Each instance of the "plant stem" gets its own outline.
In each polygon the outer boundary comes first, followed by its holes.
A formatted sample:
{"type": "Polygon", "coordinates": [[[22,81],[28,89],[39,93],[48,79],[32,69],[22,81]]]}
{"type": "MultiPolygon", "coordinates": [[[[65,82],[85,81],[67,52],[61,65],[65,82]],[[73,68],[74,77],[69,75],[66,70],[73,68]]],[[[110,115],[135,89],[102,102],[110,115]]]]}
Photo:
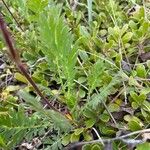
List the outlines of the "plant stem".
{"type": "Polygon", "coordinates": [[[10,56],[16,64],[20,62],[20,58],[17,52],[14,47],[14,44],[12,42],[12,38],[11,40],[10,34],[7,29],[6,25],[3,19],[3,17],[0,13],[0,27],[5,41],[9,49],[9,52],[10,56]]]}
{"type": "Polygon", "coordinates": [[[4,0],[2,0],[3,3],[6,8],[10,14],[17,24],[19,28],[23,31],[22,27],[21,26],[15,17],[10,10],[8,6],[4,0]]]}
{"type": "Polygon", "coordinates": [[[26,78],[33,87],[38,94],[42,99],[51,109],[60,113],[55,107],[51,105],[49,101],[47,100],[39,89],[36,84],[33,80],[29,75],[23,65],[20,59],[20,57],[18,53],[14,47],[14,45],[11,38],[10,34],[7,29],[7,27],[5,23],[1,14],[0,15],[0,27],[5,41],[8,47],[9,51],[9,53],[12,59],[15,63],[18,68],[26,78]]]}
{"type": "Polygon", "coordinates": [[[22,73],[33,87],[38,94],[45,102],[49,107],[50,108],[54,110],[55,111],[59,112],[55,107],[50,104],[50,103],[44,96],[35,83],[31,77],[30,77],[25,68],[24,68],[22,63],[18,64],[17,65],[17,66],[20,71],[21,73],[22,71],[22,73]]]}
{"type": "Polygon", "coordinates": [[[145,133],[149,133],[150,131],[150,129],[143,129],[145,130],[141,130],[130,133],[122,136],[117,137],[110,139],[101,139],[95,140],[84,142],[80,142],[70,145],[69,149],[70,148],[73,148],[87,144],[101,143],[103,140],[103,143],[114,142],[112,141],[120,140],[126,143],[129,143],[129,145],[132,140],[132,142],[136,142],[141,143],[145,141],[141,140],[137,140],[129,139],[125,139],[125,138],[138,134],[145,133]]]}
{"type": "Polygon", "coordinates": [[[93,128],[93,130],[96,134],[98,138],[103,146],[105,145],[97,130],[93,127],[92,130],[93,128]]]}
{"type": "Polygon", "coordinates": [[[88,12],[88,19],[89,25],[92,20],[92,1],[94,0],[87,0],[88,12]]]}

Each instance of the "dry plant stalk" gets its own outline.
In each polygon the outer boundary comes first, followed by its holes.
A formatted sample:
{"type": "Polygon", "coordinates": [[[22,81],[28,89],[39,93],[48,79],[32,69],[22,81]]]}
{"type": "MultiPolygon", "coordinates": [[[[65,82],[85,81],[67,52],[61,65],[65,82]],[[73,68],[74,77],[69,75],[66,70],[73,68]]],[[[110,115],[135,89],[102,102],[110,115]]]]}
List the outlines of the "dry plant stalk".
{"type": "Polygon", "coordinates": [[[2,0],[2,2],[8,11],[9,13],[15,21],[18,26],[21,30],[22,32],[23,30],[21,26],[13,14],[9,8],[7,4],[4,0],[2,0]]]}
{"type": "Polygon", "coordinates": [[[17,67],[20,71],[26,78],[33,87],[37,93],[41,98],[48,106],[50,108],[53,110],[62,114],[61,112],[60,112],[52,105],[50,103],[44,96],[37,86],[33,80],[27,72],[25,68],[24,67],[23,63],[22,63],[19,55],[17,51],[14,46],[14,44],[12,40],[11,36],[8,30],[7,31],[7,27],[5,21],[4,22],[3,17],[1,13],[0,16],[0,28],[2,32],[4,40],[5,40],[7,46],[9,51],[8,52],[11,58],[15,63],[17,67]]]}

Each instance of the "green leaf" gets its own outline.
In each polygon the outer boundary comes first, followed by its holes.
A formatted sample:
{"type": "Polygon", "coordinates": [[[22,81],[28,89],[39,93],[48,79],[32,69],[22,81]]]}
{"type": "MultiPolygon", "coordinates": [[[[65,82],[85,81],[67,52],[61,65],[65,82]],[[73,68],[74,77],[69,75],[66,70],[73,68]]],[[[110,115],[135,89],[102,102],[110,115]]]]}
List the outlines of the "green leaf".
{"type": "Polygon", "coordinates": [[[88,145],[84,145],[82,149],[83,150],[91,150],[91,145],[87,144],[88,145]]]}
{"type": "Polygon", "coordinates": [[[5,149],[6,147],[6,145],[3,137],[1,135],[0,138],[0,147],[5,149]]]}
{"type": "Polygon", "coordinates": [[[130,95],[134,101],[138,101],[138,96],[133,90],[132,92],[131,90],[130,95]]]}
{"type": "Polygon", "coordinates": [[[80,135],[76,135],[73,133],[72,135],[71,133],[71,138],[70,139],[72,143],[74,142],[78,142],[79,141],[80,135]]]}
{"type": "Polygon", "coordinates": [[[84,26],[80,26],[80,35],[83,37],[90,37],[90,35],[86,27],[84,26]]]}
{"type": "Polygon", "coordinates": [[[39,112],[43,112],[43,107],[42,106],[36,98],[32,96],[28,93],[22,90],[21,89],[18,93],[19,96],[26,101],[26,103],[30,105],[32,109],[33,109],[39,112]]]}
{"type": "Polygon", "coordinates": [[[86,128],[92,128],[96,122],[96,119],[92,118],[90,119],[89,119],[86,121],[85,122],[86,128]]]}
{"type": "Polygon", "coordinates": [[[111,117],[107,114],[104,114],[104,113],[100,115],[100,120],[102,120],[104,122],[108,122],[110,118],[111,117]]]}
{"type": "Polygon", "coordinates": [[[78,77],[78,82],[81,84],[85,82],[86,82],[87,78],[86,80],[86,77],[80,77],[79,79],[78,77]]]}
{"type": "Polygon", "coordinates": [[[93,96],[91,100],[91,101],[88,102],[85,106],[85,108],[89,106],[92,106],[93,109],[96,109],[99,103],[100,103],[106,99],[109,94],[111,94],[111,90],[113,89],[113,86],[120,82],[117,77],[114,77],[110,83],[102,88],[100,93],[93,96]]]}
{"type": "Polygon", "coordinates": [[[108,136],[115,134],[116,130],[115,132],[114,128],[106,126],[104,123],[103,125],[99,125],[99,128],[102,133],[102,134],[106,135],[110,135],[108,136]]]}
{"type": "Polygon", "coordinates": [[[83,126],[82,128],[78,128],[74,130],[74,134],[76,135],[80,135],[84,130],[83,126]]]}
{"type": "Polygon", "coordinates": [[[47,118],[54,124],[55,128],[61,131],[66,132],[70,131],[72,127],[69,121],[61,114],[52,110],[45,110],[42,106],[36,99],[37,98],[35,98],[28,93],[23,91],[19,91],[18,93],[20,97],[24,99],[32,108],[34,110],[41,113],[42,114],[47,118]]]}
{"type": "Polygon", "coordinates": [[[92,89],[93,91],[98,85],[99,87],[99,85],[101,81],[101,76],[104,71],[105,68],[104,65],[103,61],[99,60],[93,65],[93,66],[89,72],[88,79],[88,84],[90,88],[90,89],[92,93],[92,89]]]}
{"type": "Polygon", "coordinates": [[[71,135],[69,135],[71,134],[67,135],[62,139],[62,143],[64,146],[68,145],[70,141],[71,135]]]}
{"type": "Polygon", "coordinates": [[[120,109],[119,105],[115,104],[116,103],[111,103],[108,107],[109,111],[112,112],[116,112],[120,110],[120,109]]]}
{"type": "MultiPolygon", "coordinates": [[[[70,31],[70,30],[66,23],[65,25],[64,18],[64,17],[60,15],[62,5],[58,5],[56,6],[52,6],[47,10],[42,13],[41,14],[39,20],[40,38],[41,38],[42,46],[43,46],[42,51],[45,55],[47,58],[48,62],[52,67],[52,63],[55,69],[54,69],[59,76],[61,80],[65,78],[67,80],[66,84],[67,82],[68,91],[70,92],[74,84],[73,83],[76,71],[74,68],[75,68],[76,60],[77,48],[75,44],[74,43],[74,47],[72,47],[73,40],[73,36],[70,31]]],[[[62,80],[61,82],[62,86],[64,86],[62,80]]]]}
{"type": "Polygon", "coordinates": [[[89,24],[92,20],[92,1],[91,0],[87,0],[88,12],[88,18],[89,24]]]}
{"type": "Polygon", "coordinates": [[[140,87],[140,84],[132,77],[134,76],[130,76],[129,79],[129,85],[130,85],[133,86],[131,85],[135,86],[140,87]]]}
{"type": "Polygon", "coordinates": [[[27,79],[21,74],[19,73],[15,73],[14,77],[15,79],[24,83],[28,83],[27,79]]]}
{"type": "Polygon", "coordinates": [[[135,131],[140,130],[142,129],[140,125],[140,123],[135,120],[130,120],[132,121],[128,122],[128,126],[131,131],[135,131]]]}
{"type": "Polygon", "coordinates": [[[88,141],[92,140],[92,135],[89,134],[89,132],[83,132],[83,136],[86,141],[88,141]]]}
{"type": "Polygon", "coordinates": [[[137,150],[149,150],[150,148],[150,143],[147,142],[142,144],[137,145],[137,150]]]}
{"type": "Polygon", "coordinates": [[[7,85],[6,91],[11,92],[15,91],[19,89],[19,86],[17,86],[9,85],[8,87],[7,85]]]}
{"type": "Polygon", "coordinates": [[[118,41],[118,39],[120,35],[121,30],[120,30],[118,26],[116,26],[113,28],[109,27],[108,29],[108,33],[113,37],[115,41],[118,41]]]}
{"type": "Polygon", "coordinates": [[[92,109],[88,108],[86,108],[83,112],[83,114],[85,117],[94,119],[96,116],[96,115],[93,111],[92,109]]]}
{"type": "Polygon", "coordinates": [[[129,23],[130,28],[133,30],[137,30],[137,24],[132,20],[130,20],[129,23]]]}
{"type": "Polygon", "coordinates": [[[122,38],[122,40],[124,44],[130,41],[133,35],[133,33],[131,32],[127,32],[122,38]]]}
{"type": "Polygon", "coordinates": [[[48,110],[50,111],[46,111],[45,114],[50,120],[53,124],[55,128],[56,129],[61,132],[67,133],[72,129],[72,125],[71,124],[67,118],[61,114],[52,110],[48,110]]]}
{"type": "Polygon", "coordinates": [[[91,150],[101,150],[101,148],[98,144],[94,144],[94,146],[92,146],[91,150]]]}
{"type": "Polygon", "coordinates": [[[135,12],[133,16],[136,20],[141,21],[145,16],[145,11],[144,7],[140,7],[140,8],[136,13],[135,12]]]}
{"type": "Polygon", "coordinates": [[[30,52],[26,51],[28,52],[24,51],[26,52],[23,52],[23,58],[28,61],[32,62],[32,63],[37,59],[35,55],[30,52]]]}
{"type": "Polygon", "coordinates": [[[150,60],[147,60],[147,65],[150,70],[150,60]]]}
{"type": "Polygon", "coordinates": [[[141,111],[142,115],[146,118],[149,116],[147,112],[143,109],[141,109],[141,111]]]}
{"type": "Polygon", "coordinates": [[[123,35],[128,29],[128,24],[126,24],[122,27],[121,31],[121,35],[123,35]]]}
{"type": "Polygon", "coordinates": [[[141,106],[146,99],[147,96],[146,95],[142,93],[139,95],[138,96],[135,92],[131,91],[130,94],[133,100],[140,106],[141,106]]]}
{"type": "Polygon", "coordinates": [[[42,12],[43,9],[47,6],[48,2],[48,0],[41,0],[43,1],[39,0],[31,0],[33,1],[28,1],[27,4],[28,8],[34,12],[34,13],[38,13],[42,12]]]}
{"type": "Polygon", "coordinates": [[[85,52],[87,51],[79,51],[79,55],[83,62],[89,61],[88,60],[89,58],[87,53],[85,52]]]}
{"type": "Polygon", "coordinates": [[[146,95],[141,93],[138,97],[138,100],[141,105],[146,99],[148,97],[146,95]]]}
{"type": "Polygon", "coordinates": [[[145,66],[143,64],[140,64],[136,67],[137,75],[138,76],[142,78],[145,78],[146,77],[146,73],[145,66]]]}
{"type": "Polygon", "coordinates": [[[145,21],[144,21],[139,29],[139,32],[141,32],[143,37],[144,36],[145,36],[146,33],[147,35],[149,27],[149,22],[145,21]]]}
{"type": "Polygon", "coordinates": [[[134,102],[133,101],[131,105],[133,109],[138,109],[139,107],[138,103],[134,102]]]}
{"type": "Polygon", "coordinates": [[[71,93],[67,92],[65,94],[66,105],[67,103],[68,108],[70,108],[70,109],[74,107],[76,105],[77,101],[76,102],[76,97],[75,93],[73,93],[69,92],[71,93]]]}
{"type": "Polygon", "coordinates": [[[146,95],[150,93],[150,88],[144,88],[141,90],[141,94],[142,94],[146,95]]]}
{"type": "Polygon", "coordinates": [[[80,89],[79,92],[79,96],[80,98],[84,98],[86,94],[86,92],[84,90],[80,89]]]}
{"type": "Polygon", "coordinates": [[[146,111],[150,113],[150,103],[148,101],[144,101],[143,104],[142,108],[146,111]]]}
{"type": "MultiPolygon", "coordinates": [[[[39,115],[38,117],[33,113],[32,115],[28,116],[24,113],[26,113],[23,106],[21,105],[19,105],[18,110],[15,110],[12,108],[8,111],[8,115],[1,115],[0,118],[0,132],[1,130],[0,142],[5,149],[11,149],[15,147],[15,146],[23,141],[23,139],[26,140],[31,140],[27,138],[29,134],[33,137],[32,135],[33,133],[35,137],[37,134],[36,132],[42,128],[43,129],[47,128],[47,122],[46,122],[41,119],[38,118],[42,117],[39,115]]],[[[50,128],[50,123],[49,126],[50,128]]]]}
{"type": "Polygon", "coordinates": [[[100,29],[100,34],[102,37],[106,35],[107,34],[107,30],[102,29],[101,31],[100,29]]]}
{"type": "Polygon", "coordinates": [[[140,119],[134,116],[133,116],[128,115],[124,116],[124,121],[125,119],[128,123],[128,126],[131,131],[134,131],[142,129],[143,124],[140,119]]]}
{"type": "Polygon", "coordinates": [[[109,40],[109,42],[107,43],[105,43],[104,48],[106,50],[112,48],[114,44],[114,40],[109,40]]]}

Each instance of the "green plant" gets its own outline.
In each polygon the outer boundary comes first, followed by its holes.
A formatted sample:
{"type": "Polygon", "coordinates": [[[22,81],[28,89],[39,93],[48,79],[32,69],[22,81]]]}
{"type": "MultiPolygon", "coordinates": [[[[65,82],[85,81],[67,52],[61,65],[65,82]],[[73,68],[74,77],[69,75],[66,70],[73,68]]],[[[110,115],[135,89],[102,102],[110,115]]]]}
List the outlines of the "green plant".
{"type": "MultiPolygon", "coordinates": [[[[75,66],[77,59],[77,48],[75,44],[73,47],[73,36],[69,30],[68,26],[65,24],[62,16],[60,16],[61,10],[61,5],[59,6],[51,6],[51,8],[45,11],[40,15],[39,24],[41,39],[42,47],[43,47],[42,51],[45,55],[49,64],[51,70],[57,70],[59,76],[60,82],[65,93],[66,88],[68,92],[67,96],[69,96],[71,93],[73,89],[73,82],[75,78],[76,70],[75,71],[75,66]],[[66,80],[65,82],[62,80],[66,80]]],[[[75,103],[74,101],[72,105],[76,104],[75,103]]],[[[69,102],[65,102],[68,103],[69,105],[69,102]]]]}
{"type": "MultiPolygon", "coordinates": [[[[1,11],[9,29],[7,29],[2,18],[0,21],[1,29],[12,59],[16,64],[21,73],[11,63],[7,58],[0,57],[0,71],[5,73],[0,73],[0,80],[3,84],[0,97],[0,146],[4,149],[9,149],[19,147],[24,143],[38,149],[51,149],[55,150],[72,148],[76,147],[84,149],[121,149],[128,149],[128,146],[138,149],[148,149],[149,145],[145,142],[148,140],[150,115],[150,105],[149,101],[150,85],[149,81],[150,71],[149,62],[150,16],[148,15],[149,5],[148,1],[134,0],[130,1],[122,0],[100,0],[65,1],[41,0],[13,0],[4,0],[2,4],[1,11]],[[33,146],[32,141],[37,137],[42,144],[33,146]],[[11,32],[16,42],[14,48],[14,43],[7,30],[11,32]],[[8,61],[3,68],[4,61],[8,61]],[[21,56],[18,56],[18,50],[21,56]],[[18,118],[20,119],[17,125],[18,118]]],[[[5,53],[4,43],[0,41],[0,46],[4,50],[0,53],[5,53]]]]}
{"type": "Polygon", "coordinates": [[[24,140],[26,140],[30,141],[33,137],[38,135],[41,132],[47,128],[52,128],[51,126],[46,119],[42,119],[42,115],[41,117],[40,115],[35,113],[30,117],[26,116],[25,113],[24,107],[20,105],[18,108],[18,110],[8,110],[2,111],[5,113],[0,115],[0,125],[1,123],[0,132],[0,144],[1,148],[6,149],[11,149],[24,140]]]}

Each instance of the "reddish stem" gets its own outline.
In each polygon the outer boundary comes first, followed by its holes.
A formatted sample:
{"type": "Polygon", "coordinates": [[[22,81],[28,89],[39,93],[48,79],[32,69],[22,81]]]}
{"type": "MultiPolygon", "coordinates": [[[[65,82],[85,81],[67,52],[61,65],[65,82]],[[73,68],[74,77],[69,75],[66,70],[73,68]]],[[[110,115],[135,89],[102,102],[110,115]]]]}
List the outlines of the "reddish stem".
{"type": "Polygon", "coordinates": [[[50,104],[50,103],[44,96],[35,83],[31,77],[30,77],[25,68],[24,68],[22,63],[18,64],[17,65],[18,69],[19,69],[29,82],[33,87],[38,94],[45,102],[50,108],[58,112],[59,112],[55,107],[50,104]]]}
{"type": "Polygon", "coordinates": [[[1,14],[0,15],[0,27],[5,41],[7,46],[8,46],[9,52],[10,50],[10,55],[18,68],[26,78],[33,87],[38,94],[42,99],[49,107],[55,111],[59,112],[60,113],[55,107],[51,105],[49,101],[44,97],[42,93],[39,89],[35,83],[29,75],[21,62],[19,55],[14,47],[14,43],[13,45],[12,40],[10,34],[7,29],[7,27],[5,23],[1,14]]]}
{"type": "Polygon", "coordinates": [[[8,31],[3,19],[2,15],[0,13],[0,27],[5,41],[10,51],[10,55],[12,58],[14,62],[15,60],[15,63],[19,63],[20,61],[17,51],[16,51],[12,42],[12,40],[10,36],[10,33],[8,31]]]}

